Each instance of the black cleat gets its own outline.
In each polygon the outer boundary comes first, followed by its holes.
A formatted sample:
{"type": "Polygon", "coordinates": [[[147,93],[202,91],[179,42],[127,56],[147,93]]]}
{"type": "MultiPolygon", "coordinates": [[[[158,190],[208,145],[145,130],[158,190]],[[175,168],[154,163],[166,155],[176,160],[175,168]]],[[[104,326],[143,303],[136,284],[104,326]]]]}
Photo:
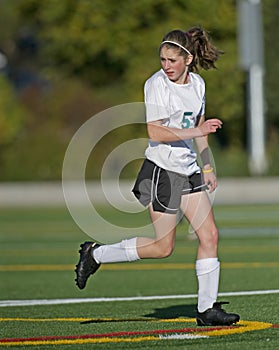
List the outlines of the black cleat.
{"type": "Polygon", "coordinates": [[[79,289],[84,289],[86,285],[87,280],[91,274],[93,274],[97,271],[100,266],[101,265],[97,263],[93,257],[92,253],[94,249],[98,248],[100,245],[96,243],[92,242],[86,242],[80,245],[81,249],[79,250],[80,256],[80,258],[75,270],[76,274],[76,278],[75,280],[77,285],[79,289]]]}
{"type": "Polygon", "coordinates": [[[240,320],[240,316],[238,314],[230,313],[225,312],[221,307],[222,304],[229,304],[229,302],[214,302],[213,307],[201,313],[197,311],[197,315],[196,318],[198,326],[229,326],[233,324],[238,322],[240,320]]]}

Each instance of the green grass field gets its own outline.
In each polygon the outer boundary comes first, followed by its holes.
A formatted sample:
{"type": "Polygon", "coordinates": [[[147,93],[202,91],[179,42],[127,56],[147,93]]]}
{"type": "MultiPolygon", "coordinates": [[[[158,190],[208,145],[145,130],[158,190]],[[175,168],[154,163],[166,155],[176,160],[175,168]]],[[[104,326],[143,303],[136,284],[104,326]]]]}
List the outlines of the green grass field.
{"type": "MultiPolygon", "coordinates": [[[[185,221],[178,225],[177,242],[173,256],[160,260],[146,260],[133,263],[104,265],[89,281],[85,290],[81,291],[74,284],[74,266],[77,261],[79,244],[89,238],[75,224],[66,209],[27,208],[1,209],[0,218],[0,322],[0,349],[114,349],[208,349],[278,349],[279,300],[278,296],[279,278],[279,205],[264,205],[260,206],[222,206],[215,208],[216,219],[220,230],[220,243],[219,254],[221,265],[220,293],[226,293],[218,299],[231,302],[225,310],[240,313],[241,324],[230,329],[222,327],[215,330],[207,327],[197,327],[194,320],[197,288],[194,266],[197,241],[189,239],[188,226],[185,221]],[[21,306],[14,305],[16,301],[26,300],[30,304],[21,306]],[[273,291],[269,294],[253,293],[256,291],[273,291]],[[252,292],[247,295],[239,295],[239,292],[252,292]]],[[[131,227],[148,221],[147,212],[131,216],[106,208],[99,211],[108,220],[119,226],[131,227]]],[[[93,232],[102,228],[94,226],[93,232]]]]}

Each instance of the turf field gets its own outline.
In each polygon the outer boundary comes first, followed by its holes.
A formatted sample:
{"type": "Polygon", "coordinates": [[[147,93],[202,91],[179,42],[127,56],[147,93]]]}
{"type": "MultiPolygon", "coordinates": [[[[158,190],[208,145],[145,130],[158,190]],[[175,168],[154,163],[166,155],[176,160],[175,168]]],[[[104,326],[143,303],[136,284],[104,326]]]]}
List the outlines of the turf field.
{"type": "MultiPolygon", "coordinates": [[[[66,209],[27,208],[23,209],[0,209],[0,349],[122,349],[208,349],[278,349],[279,301],[278,293],[279,285],[279,204],[258,206],[222,206],[214,208],[220,232],[220,247],[219,254],[222,266],[219,300],[231,302],[225,310],[240,313],[241,321],[237,327],[197,327],[195,323],[196,283],[194,264],[197,241],[189,238],[187,222],[182,222],[178,225],[177,244],[172,256],[163,260],[147,260],[134,263],[103,265],[82,292],[74,284],[74,266],[77,261],[79,243],[89,238],[75,224],[66,209]]],[[[132,227],[149,221],[147,213],[128,215],[100,207],[100,213],[118,226],[132,227]]],[[[93,227],[93,232],[103,228],[93,227]]]]}

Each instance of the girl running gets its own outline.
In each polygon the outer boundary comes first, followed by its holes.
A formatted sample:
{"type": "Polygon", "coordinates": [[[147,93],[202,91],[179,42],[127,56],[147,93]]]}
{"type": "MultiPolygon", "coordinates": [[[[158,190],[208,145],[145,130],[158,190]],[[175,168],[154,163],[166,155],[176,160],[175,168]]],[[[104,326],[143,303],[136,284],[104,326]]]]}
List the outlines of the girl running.
{"type": "Polygon", "coordinates": [[[218,233],[209,199],[206,190],[214,191],[218,185],[210,159],[207,135],[215,132],[222,127],[222,121],[218,119],[205,119],[205,82],[197,72],[201,68],[207,70],[215,67],[215,63],[222,53],[213,44],[207,32],[197,25],[186,32],[179,30],[174,30],[165,35],[159,47],[161,69],[150,77],[145,83],[144,90],[147,128],[149,140],[145,159],[134,186],[133,193],[144,206],[148,206],[155,234],[155,238],[137,237],[109,245],[102,245],[95,242],[86,242],[81,245],[80,258],[76,268],[76,283],[79,288],[83,290],[90,275],[95,273],[101,264],[119,262],[135,261],[139,259],[168,257],[172,253],[175,243],[177,214],[180,209],[194,230],[199,240],[196,262],[196,272],[198,284],[197,324],[201,326],[231,325],[239,321],[239,314],[228,313],[221,308],[222,302],[217,302],[220,266],[217,254],[218,242],[218,233]],[[201,166],[197,161],[197,154],[193,146],[194,141],[201,160],[201,166]]]}

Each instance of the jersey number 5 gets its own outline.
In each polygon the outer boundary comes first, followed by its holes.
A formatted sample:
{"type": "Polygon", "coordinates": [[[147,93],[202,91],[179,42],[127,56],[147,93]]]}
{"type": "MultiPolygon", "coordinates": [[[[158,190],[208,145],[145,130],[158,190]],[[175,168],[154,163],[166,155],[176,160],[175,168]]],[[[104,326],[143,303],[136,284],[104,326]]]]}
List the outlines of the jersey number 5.
{"type": "Polygon", "coordinates": [[[184,112],[182,121],[181,125],[183,129],[185,128],[189,128],[190,126],[190,121],[188,117],[192,116],[193,113],[191,112],[184,112]]]}

